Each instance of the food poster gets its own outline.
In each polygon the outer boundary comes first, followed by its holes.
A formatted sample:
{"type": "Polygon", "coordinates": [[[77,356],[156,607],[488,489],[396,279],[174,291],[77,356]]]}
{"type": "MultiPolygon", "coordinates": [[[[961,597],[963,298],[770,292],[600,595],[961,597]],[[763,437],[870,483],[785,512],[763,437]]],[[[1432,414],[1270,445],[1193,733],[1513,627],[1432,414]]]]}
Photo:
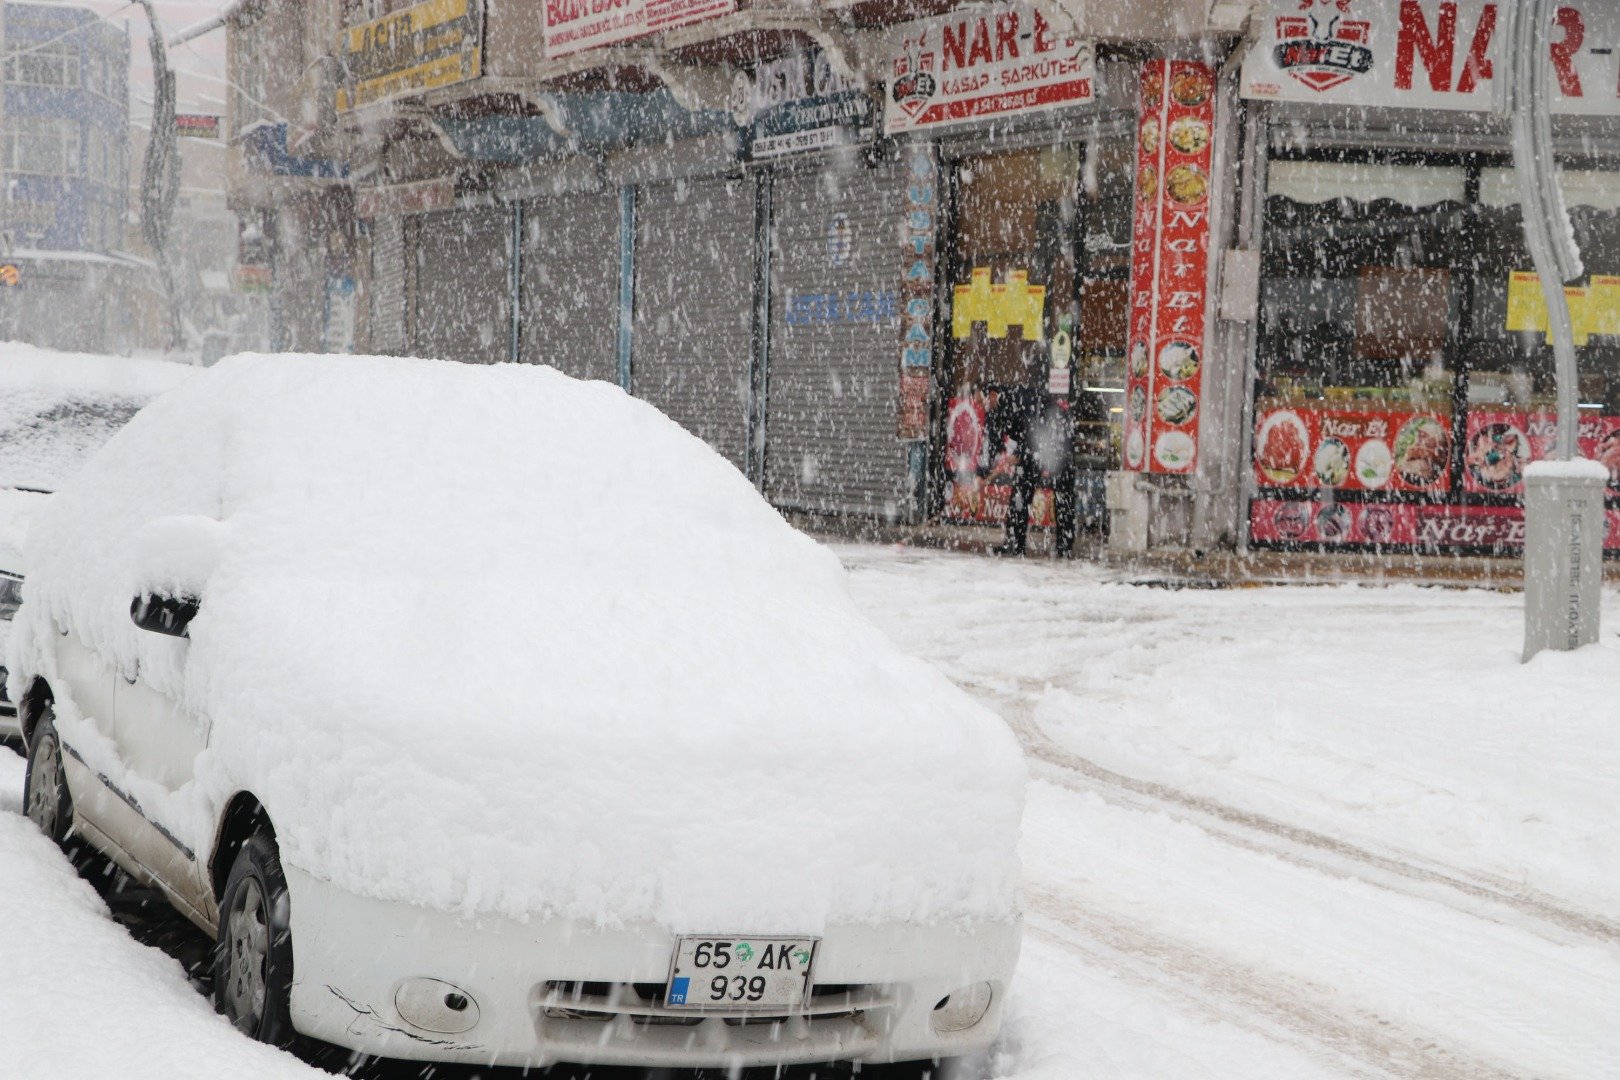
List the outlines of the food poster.
{"type": "Polygon", "coordinates": [[[1130,314],[1123,455],[1126,470],[1185,475],[1196,467],[1206,317],[1215,73],[1208,65],[1182,61],[1156,61],[1143,65],[1132,253],[1130,314]]]}
{"type": "MultiPolygon", "coordinates": [[[[1255,543],[1283,545],[1314,544],[1409,547],[1425,550],[1473,550],[1510,552],[1524,548],[1525,524],[1522,506],[1464,506],[1418,503],[1349,503],[1302,500],[1258,499],[1251,502],[1250,518],[1251,538],[1255,543]]],[[[1620,550],[1620,509],[1606,510],[1605,550],[1620,550]]]]}
{"type": "MultiPolygon", "coordinates": [[[[1469,412],[1463,459],[1463,490],[1473,494],[1522,495],[1524,468],[1531,462],[1553,457],[1556,440],[1556,415],[1551,413],[1469,412]]],[[[1578,425],[1577,446],[1580,456],[1603,463],[1610,472],[1609,490],[1620,491],[1620,417],[1582,417],[1578,425]]]]}
{"type": "MultiPolygon", "coordinates": [[[[1012,499],[1019,459],[1017,450],[1004,445],[992,447],[989,435],[990,418],[1001,403],[999,390],[975,390],[950,402],[946,425],[946,464],[945,511],[947,519],[962,523],[1002,525],[1012,499]]],[[[1031,526],[1048,527],[1054,524],[1052,488],[1037,486],[1030,513],[1031,526]]]]}
{"type": "Polygon", "coordinates": [[[1369,491],[1440,492],[1449,491],[1452,442],[1450,417],[1444,413],[1298,409],[1284,408],[1261,411],[1253,444],[1256,479],[1263,488],[1328,488],[1369,491]]]}

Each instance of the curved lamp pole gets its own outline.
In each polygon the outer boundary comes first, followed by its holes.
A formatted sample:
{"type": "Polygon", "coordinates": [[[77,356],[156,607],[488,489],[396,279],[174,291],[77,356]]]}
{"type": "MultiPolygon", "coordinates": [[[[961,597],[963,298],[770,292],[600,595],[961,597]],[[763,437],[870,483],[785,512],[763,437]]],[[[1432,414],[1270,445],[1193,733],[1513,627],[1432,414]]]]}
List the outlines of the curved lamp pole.
{"type": "Polygon", "coordinates": [[[1576,459],[1578,428],[1578,375],[1572,316],[1564,286],[1584,274],[1558,175],[1551,131],[1551,45],[1556,0],[1525,0],[1501,6],[1509,25],[1506,105],[1511,121],[1513,158],[1526,239],[1544,296],[1555,363],[1557,423],[1554,461],[1533,463],[1525,473],[1525,661],[1544,649],[1570,650],[1596,641],[1598,636],[1607,471],[1601,465],[1576,459]]]}
{"type": "Polygon", "coordinates": [[[167,62],[164,38],[151,0],[138,0],[147,15],[150,32],[150,48],[154,80],[153,112],[143,167],[141,190],[141,221],[143,237],[155,254],[169,307],[170,348],[177,348],[181,343],[181,321],[172,265],[168,250],[171,223],[180,180],[176,122],[175,77],[167,62]]]}

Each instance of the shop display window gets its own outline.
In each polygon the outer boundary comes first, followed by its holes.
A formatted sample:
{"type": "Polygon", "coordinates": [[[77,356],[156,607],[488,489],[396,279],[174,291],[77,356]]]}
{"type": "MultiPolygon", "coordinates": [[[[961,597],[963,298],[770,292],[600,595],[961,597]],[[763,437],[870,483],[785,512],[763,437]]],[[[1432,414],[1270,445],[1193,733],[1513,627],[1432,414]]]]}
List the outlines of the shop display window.
{"type": "MultiPolygon", "coordinates": [[[[1269,164],[1262,256],[1261,306],[1256,359],[1253,539],[1274,543],[1498,549],[1522,541],[1522,469],[1552,451],[1553,355],[1546,334],[1546,311],[1523,237],[1515,178],[1507,161],[1498,156],[1390,154],[1358,150],[1277,156],[1269,164]]],[[[1564,190],[1588,275],[1567,289],[1577,327],[1582,452],[1611,467],[1611,506],[1620,498],[1620,170],[1612,163],[1571,161],[1565,166],[1564,190]]],[[[1611,544],[1620,546],[1620,510],[1611,510],[1611,544]]]]}

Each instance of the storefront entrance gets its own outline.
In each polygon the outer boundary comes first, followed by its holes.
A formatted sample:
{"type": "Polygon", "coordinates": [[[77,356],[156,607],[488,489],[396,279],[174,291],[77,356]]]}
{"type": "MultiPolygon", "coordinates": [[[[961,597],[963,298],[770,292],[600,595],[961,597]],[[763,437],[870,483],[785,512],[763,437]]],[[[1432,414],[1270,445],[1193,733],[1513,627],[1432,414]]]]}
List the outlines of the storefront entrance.
{"type": "MultiPolygon", "coordinates": [[[[1099,184],[1082,184],[1086,148],[1073,143],[1005,152],[959,156],[948,163],[950,208],[945,309],[939,337],[945,344],[941,392],[945,402],[940,505],[948,522],[1001,525],[1029,499],[1029,522],[1037,528],[1057,527],[1057,543],[1064,547],[1076,531],[1102,527],[1101,475],[1114,464],[1118,413],[1110,414],[1111,366],[1122,366],[1125,326],[1123,252],[1113,253],[1099,184]]],[[[1128,229],[1128,193],[1119,217],[1128,229]]]]}

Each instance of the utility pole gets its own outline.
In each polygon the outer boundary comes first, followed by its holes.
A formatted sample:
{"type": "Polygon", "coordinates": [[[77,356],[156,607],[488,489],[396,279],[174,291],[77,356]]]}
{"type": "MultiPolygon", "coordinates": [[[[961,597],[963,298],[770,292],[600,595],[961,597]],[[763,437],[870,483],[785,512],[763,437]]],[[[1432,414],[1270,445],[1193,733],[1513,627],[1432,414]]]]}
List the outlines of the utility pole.
{"type": "Polygon", "coordinates": [[[1581,277],[1584,271],[1561,189],[1551,133],[1551,46],[1556,0],[1526,0],[1521,4],[1504,5],[1511,56],[1506,106],[1511,119],[1514,168],[1519,190],[1524,230],[1548,311],[1548,334],[1555,356],[1557,430],[1554,460],[1529,465],[1525,477],[1526,534],[1524,556],[1525,620],[1524,661],[1543,649],[1571,650],[1598,640],[1607,468],[1578,458],[1578,375],[1572,317],[1564,285],[1581,277]]]}
{"type": "Polygon", "coordinates": [[[151,0],[138,0],[147,15],[150,31],[149,41],[154,80],[153,111],[143,168],[141,191],[143,237],[155,254],[169,308],[170,348],[178,348],[182,343],[180,310],[168,248],[173,212],[180,181],[176,120],[175,77],[167,62],[164,38],[151,0]]]}

